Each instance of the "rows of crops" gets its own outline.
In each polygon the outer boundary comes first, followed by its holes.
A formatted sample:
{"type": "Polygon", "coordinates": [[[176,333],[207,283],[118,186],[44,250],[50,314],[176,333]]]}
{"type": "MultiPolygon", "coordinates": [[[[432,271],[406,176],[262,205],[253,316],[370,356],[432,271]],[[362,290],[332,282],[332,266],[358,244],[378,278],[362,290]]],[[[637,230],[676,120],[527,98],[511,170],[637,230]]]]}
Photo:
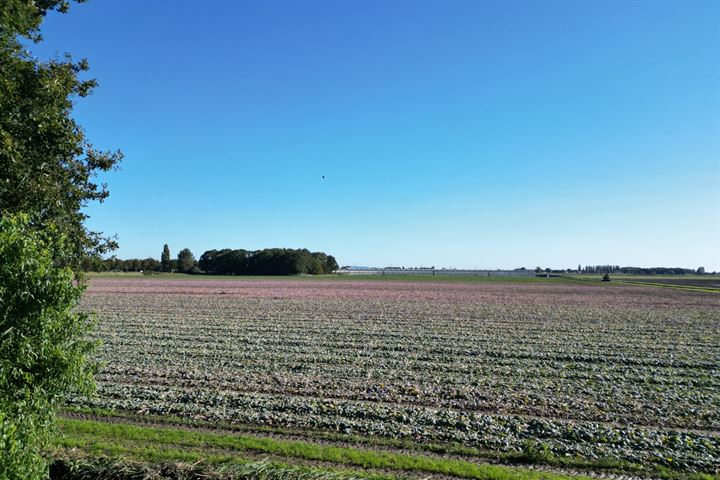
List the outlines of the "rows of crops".
{"type": "Polygon", "coordinates": [[[454,442],[492,450],[519,451],[533,441],[559,456],[603,457],[703,471],[716,471],[720,462],[720,313],[717,296],[644,288],[485,284],[465,285],[341,282],[157,282],[97,280],[84,299],[84,308],[99,312],[99,335],[103,341],[99,396],[95,400],[73,399],[82,404],[229,422],[327,430],[438,442],[454,442]]]}

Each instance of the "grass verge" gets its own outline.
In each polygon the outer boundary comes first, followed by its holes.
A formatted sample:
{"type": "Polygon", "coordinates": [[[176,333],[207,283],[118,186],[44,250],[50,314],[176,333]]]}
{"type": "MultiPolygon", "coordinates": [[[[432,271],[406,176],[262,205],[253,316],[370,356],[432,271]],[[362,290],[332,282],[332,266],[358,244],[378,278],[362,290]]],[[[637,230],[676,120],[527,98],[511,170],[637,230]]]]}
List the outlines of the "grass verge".
{"type": "Polygon", "coordinates": [[[172,416],[162,416],[146,414],[140,415],[133,412],[92,407],[71,406],[63,410],[66,414],[90,417],[91,420],[107,418],[115,422],[140,425],[150,423],[164,427],[169,427],[184,431],[191,429],[206,429],[218,431],[223,434],[246,436],[252,438],[274,436],[280,436],[298,439],[303,443],[313,442],[336,443],[341,446],[397,451],[424,456],[432,455],[458,458],[475,463],[497,463],[516,466],[541,465],[562,469],[569,469],[606,474],[621,474],[670,480],[720,480],[720,476],[701,474],[672,469],[658,464],[642,465],[610,458],[587,459],[580,457],[558,457],[544,451],[541,445],[530,442],[525,450],[518,452],[513,451],[505,452],[483,449],[455,443],[418,443],[411,440],[348,434],[317,430],[296,430],[278,427],[238,424],[230,424],[172,416]]]}
{"type": "Polygon", "coordinates": [[[202,462],[209,464],[248,463],[243,453],[266,454],[291,460],[302,460],[333,465],[324,470],[351,476],[358,475],[367,478],[388,477],[385,472],[435,474],[481,480],[580,480],[588,477],[566,475],[505,466],[479,464],[464,460],[432,457],[391,452],[314,444],[306,442],[253,437],[165,427],[143,427],[120,423],[108,423],[89,420],[59,419],[59,427],[64,436],[58,440],[57,445],[60,450],[86,452],[92,455],[104,455],[148,462],[182,462],[189,463],[202,462]],[[361,472],[345,469],[349,468],[363,468],[361,472]]]}
{"type": "Polygon", "coordinates": [[[659,288],[669,288],[695,292],[716,293],[720,293],[720,288],[706,287],[697,286],[666,283],[656,283],[644,281],[624,280],[612,280],[616,283],[627,285],[634,285],[647,286],[659,288]]]}
{"type": "Polygon", "coordinates": [[[377,476],[371,477],[358,475],[352,472],[333,472],[328,470],[278,464],[266,460],[258,462],[238,463],[225,463],[218,465],[208,465],[200,463],[151,463],[101,457],[93,459],[57,459],[50,466],[50,480],[212,480],[230,480],[234,479],[253,480],[351,480],[355,479],[372,480],[392,480],[397,477],[385,476],[377,476]]]}

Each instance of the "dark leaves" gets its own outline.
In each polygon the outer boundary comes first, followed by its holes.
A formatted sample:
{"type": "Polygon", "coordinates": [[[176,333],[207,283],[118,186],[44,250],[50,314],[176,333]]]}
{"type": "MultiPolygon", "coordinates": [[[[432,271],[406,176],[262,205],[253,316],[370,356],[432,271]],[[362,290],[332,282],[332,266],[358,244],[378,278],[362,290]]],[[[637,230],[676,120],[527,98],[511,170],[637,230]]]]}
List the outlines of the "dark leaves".
{"type": "MultiPolygon", "coordinates": [[[[103,151],[95,148],[87,141],[84,131],[71,116],[74,98],[88,96],[97,84],[94,79],[80,80],[77,74],[89,70],[88,62],[84,59],[74,63],[69,56],[44,62],[37,61],[25,52],[14,36],[0,35],[0,157],[0,212],[9,213],[25,212],[30,215],[31,223],[39,229],[53,223],[69,238],[66,250],[57,254],[57,260],[64,264],[77,265],[82,257],[88,253],[109,251],[116,247],[116,242],[96,232],[87,231],[83,223],[88,217],[79,211],[91,202],[104,200],[110,195],[106,183],[95,180],[99,174],[113,170],[122,159],[121,151],[103,151]]],[[[37,11],[28,11],[27,2],[12,1],[0,7],[0,23],[6,32],[18,28],[5,21],[11,9],[15,18],[20,10],[30,16],[41,15],[49,9],[67,10],[67,2],[48,1],[35,3],[37,11]]]]}

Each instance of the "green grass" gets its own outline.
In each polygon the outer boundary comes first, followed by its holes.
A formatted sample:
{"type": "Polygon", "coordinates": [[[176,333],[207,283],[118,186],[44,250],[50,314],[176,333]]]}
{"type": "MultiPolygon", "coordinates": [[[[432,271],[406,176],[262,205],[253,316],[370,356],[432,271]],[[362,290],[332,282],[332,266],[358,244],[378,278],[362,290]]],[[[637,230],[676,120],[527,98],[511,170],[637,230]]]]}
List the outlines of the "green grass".
{"type": "MultiPolygon", "coordinates": [[[[564,480],[586,478],[535,471],[516,467],[481,464],[482,458],[457,459],[423,455],[422,450],[455,455],[470,455],[483,452],[462,446],[442,445],[413,445],[409,442],[392,442],[394,447],[411,447],[419,450],[418,454],[400,453],[378,449],[383,443],[375,443],[367,437],[354,437],[329,433],[322,436],[322,441],[356,441],[367,446],[363,448],[322,444],[293,440],[281,440],[238,433],[220,433],[174,427],[157,427],[139,426],[126,423],[110,423],[92,420],[60,419],[59,426],[65,436],[58,441],[57,447],[82,451],[94,456],[108,456],[154,463],[163,462],[202,462],[214,464],[236,464],[251,461],[247,456],[270,455],[282,462],[307,461],[333,465],[332,471],[351,476],[359,472],[347,468],[362,468],[362,477],[377,476],[377,471],[417,472],[446,475],[469,479],[548,480],[564,480]]],[[[720,480],[720,476],[678,471],[659,466],[640,466],[607,459],[590,460],[567,458],[535,458],[527,452],[501,454],[494,459],[510,463],[543,463],[558,467],[647,475],[670,480],[720,480]]]]}
{"type": "MultiPolygon", "coordinates": [[[[525,452],[501,452],[477,448],[456,443],[439,443],[427,442],[419,443],[412,440],[309,430],[296,430],[274,426],[233,424],[192,419],[168,415],[163,416],[147,414],[139,415],[133,412],[95,407],[85,407],[74,406],[64,408],[64,412],[103,418],[111,417],[116,420],[122,420],[128,423],[143,422],[150,422],[174,427],[183,426],[190,428],[207,428],[252,435],[266,435],[277,434],[302,438],[306,440],[344,444],[351,444],[368,448],[395,449],[429,454],[475,457],[479,461],[492,461],[510,464],[520,464],[537,463],[537,459],[525,452]]],[[[602,459],[590,460],[579,457],[555,457],[549,460],[545,457],[543,463],[570,468],[576,468],[614,472],[643,472],[647,470],[640,465],[613,459],[602,459]]]]}
{"type": "MultiPolygon", "coordinates": [[[[695,274],[658,274],[654,275],[644,274],[615,274],[618,276],[622,276],[622,278],[637,280],[642,280],[663,279],[667,280],[678,279],[703,280],[709,280],[716,279],[720,280],[720,274],[705,274],[701,275],[695,274]]],[[[597,276],[601,274],[593,274],[597,276]]]]}
{"type": "Polygon", "coordinates": [[[376,471],[418,472],[447,475],[470,479],[519,480],[566,480],[586,478],[503,466],[478,464],[463,460],[396,453],[384,451],[331,446],[297,441],[213,433],[175,428],[143,427],[120,423],[114,424],[87,420],[59,419],[59,428],[66,435],[57,442],[58,447],[66,449],[79,449],[93,455],[107,455],[151,462],[178,461],[190,463],[200,461],[211,463],[248,462],[243,453],[261,454],[297,460],[330,463],[341,468],[356,467],[369,470],[369,475],[376,471]]]}
{"type": "Polygon", "coordinates": [[[207,465],[203,462],[187,463],[164,463],[156,464],[103,457],[90,459],[56,459],[52,464],[50,478],[62,480],[88,480],[92,479],[121,480],[146,480],[217,479],[269,480],[348,480],[360,478],[371,480],[389,480],[397,478],[389,475],[367,475],[362,472],[346,471],[333,471],[302,466],[290,466],[267,461],[239,463],[233,462],[207,465]]]}
{"type": "Polygon", "coordinates": [[[654,287],[661,288],[665,288],[678,289],[688,291],[698,292],[715,293],[720,293],[720,288],[685,285],[657,283],[642,281],[630,281],[620,280],[615,282],[619,284],[632,285],[637,285],[654,287]]]}
{"type": "Polygon", "coordinates": [[[586,274],[578,275],[568,274],[565,278],[587,283],[590,284],[599,284],[629,286],[647,286],[651,287],[676,289],[688,291],[716,293],[720,292],[720,288],[707,286],[703,286],[668,283],[659,283],[658,280],[666,280],[670,281],[677,280],[717,280],[720,284],[720,276],[716,275],[631,275],[610,274],[611,282],[602,282],[602,274],[586,274]]]}
{"type": "MultiPolygon", "coordinates": [[[[461,457],[473,462],[498,462],[508,465],[544,464],[554,467],[609,473],[617,473],[671,480],[720,480],[720,475],[711,476],[681,471],[655,464],[649,465],[641,465],[610,458],[588,459],[580,457],[561,457],[542,455],[538,457],[533,447],[530,451],[514,452],[504,452],[480,449],[454,443],[434,443],[428,442],[418,443],[411,440],[358,435],[350,435],[333,432],[306,430],[299,431],[280,427],[228,424],[172,416],[140,415],[127,411],[85,407],[67,407],[63,410],[68,413],[94,416],[100,418],[111,417],[116,421],[125,421],[129,424],[140,421],[166,425],[183,431],[206,428],[217,429],[252,438],[266,435],[277,434],[302,438],[302,443],[313,442],[335,442],[341,445],[361,446],[365,449],[401,450],[405,452],[416,452],[420,456],[430,454],[461,457]]],[[[102,454],[103,450],[98,450],[94,454],[102,454]]]]}
{"type": "Polygon", "coordinates": [[[556,467],[611,473],[619,473],[652,476],[669,480],[693,478],[686,473],[668,468],[661,465],[641,465],[610,458],[587,459],[573,456],[560,457],[543,454],[539,456],[536,447],[523,452],[486,450],[455,443],[436,443],[428,442],[418,443],[411,440],[359,435],[343,434],[334,432],[305,430],[301,431],[279,427],[219,423],[173,416],[139,415],[132,412],[94,407],[80,407],[74,406],[63,409],[68,413],[94,416],[99,418],[108,417],[129,423],[138,422],[150,422],[175,427],[220,429],[229,432],[248,435],[252,437],[276,434],[299,437],[305,440],[323,442],[335,442],[339,444],[350,444],[369,449],[391,449],[415,452],[419,455],[430,454],[463,457],[473,461],[523,465],[534,464],[543,464],[556,467]]]}

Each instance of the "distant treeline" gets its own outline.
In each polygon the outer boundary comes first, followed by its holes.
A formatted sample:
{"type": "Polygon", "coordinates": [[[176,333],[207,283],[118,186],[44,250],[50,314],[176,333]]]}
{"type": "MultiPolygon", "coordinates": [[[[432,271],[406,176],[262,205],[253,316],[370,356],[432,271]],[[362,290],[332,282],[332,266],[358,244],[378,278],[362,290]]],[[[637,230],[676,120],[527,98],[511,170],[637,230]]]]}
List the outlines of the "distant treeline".
{"type": "Polygon", "coordinates": [[[617,273],[641,275],[663,275],[674,274],[679,275],[701,273],[705,273],[704,268],[700,267],[696,270],[686,268],[674,267],[652,267],[648,268],[636,267],[622,267],[614,265],[598,265],[594,266],[586,266],[582,268],[582,273],[598,273],[602,274],[607,273],[617,273]]]}
{"type": "MultiPolygon", "coordinates": [[[[114,257],[103,259],[95,257],[86,257],[82,263],[83,270],[93,272],[104,272],[108,271],[125,272],[160,271],[160,262],[154,258],[140,259],[129,259],[125,260],[114,257]]],[[[177,264],[176,260],[172,260],[177,264]]]]}
{"type": "Polygon", "coordinates": [[[311,252],[306,249],[287,249],[273,248],[253,251],[225,249],[221,250],[210,250],[203,253],[198,263],[198,267],[204,272],[214,274],[259,275],[327,274],[333,272],[339,268],[334,257],[322,252],[311,252]]]}
{"type": "Polygon", "coordinates": [[[165,244],[160,261],[153,258],[124,260],[113,257],[105,259],[90,256],[83,261],[84,271],[101,272],[111,271],[126,272],[174,272],[200,274],[239,275],[277,275],[322,274],[332,273],[339,268],[334,257],[323,252],[311,252],[306,249],[287,249],[275,248],[252,251],[237,249],[210,250],[203,253],[198,262],[189,249],[181,250],[176,259],[171,259],[169,248],[165,244]]]}

